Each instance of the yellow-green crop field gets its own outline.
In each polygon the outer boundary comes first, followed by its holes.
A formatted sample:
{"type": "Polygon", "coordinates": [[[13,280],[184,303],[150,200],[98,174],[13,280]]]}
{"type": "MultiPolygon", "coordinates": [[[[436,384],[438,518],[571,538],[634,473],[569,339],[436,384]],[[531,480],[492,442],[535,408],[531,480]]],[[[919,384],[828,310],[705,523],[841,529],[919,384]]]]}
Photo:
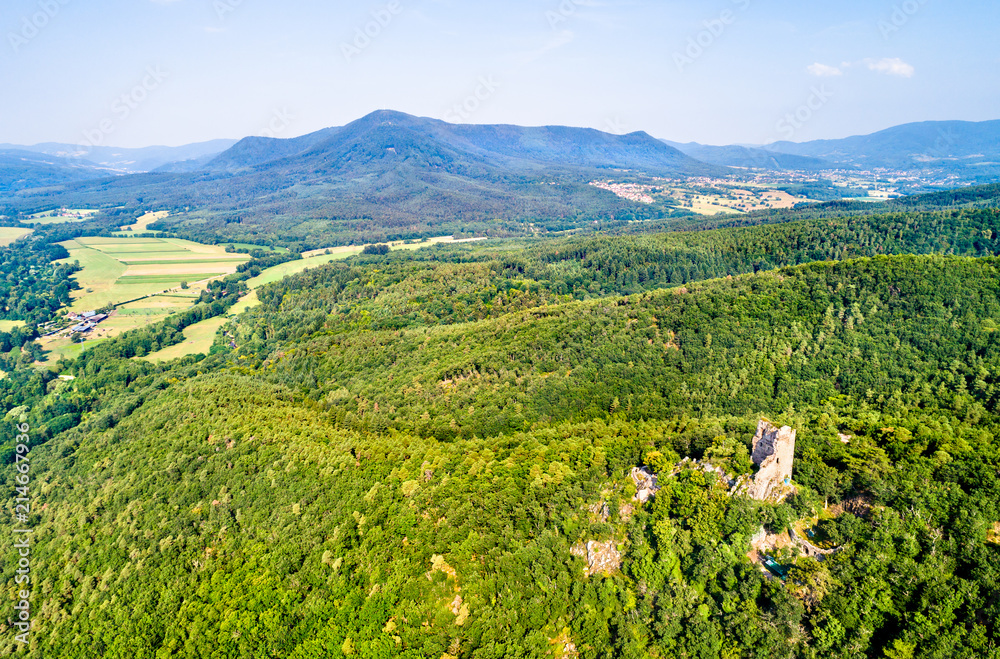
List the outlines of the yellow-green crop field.
{"type": "Polygon", "coordinates": [[[28,228],[10,227],[0,227],[0,246],[6,246],[11,244],[17,240],[33,232],[33,230],[28,228]]]}
{"type": "Polygon", "coordinates": [[[191,284],[234,273],[239,265],[250,258],[246,255],[228,253],[221,247],[201,244],[180,239],[162,238],[86,237],[61,243],[71,254],[64,262],[79,261],[84,269],[74,275],[82,290],[74,291],[71,311],[81,311],[100,308],[170,291],[181,293],[180,284],[185,281],[191,284]]]}

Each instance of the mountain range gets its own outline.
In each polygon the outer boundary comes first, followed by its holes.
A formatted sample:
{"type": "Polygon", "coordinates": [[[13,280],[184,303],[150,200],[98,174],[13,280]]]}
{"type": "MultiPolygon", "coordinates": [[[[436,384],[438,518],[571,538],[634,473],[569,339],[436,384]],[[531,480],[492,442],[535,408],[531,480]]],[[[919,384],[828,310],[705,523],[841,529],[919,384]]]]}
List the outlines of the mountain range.
{"type": "Polygon", "coordinates": [[[297,170],[301,164],[322,165],[322,170],[344,171],[362,169],[384,162],[389,168],[423,158],[430,168],[461,168],[467,166],[508,170],[512,172],[531,172],[552,169],[639,169],[653,174],[708,173],[713,169],[641,132],[620,136],[589,129],[554,126],[529,128],[510,125],[461,125],[389,111],[378,111],[343,127],[326,129],[290,140],[251,137],[245,138],[204,166],[203,170],[236,173],[252,171],[262,166],[297,170]]]}
{"type": "Polygon", "coordinates": [[[70,180],[111,174],[217,172],[238,173],[282,159],[322,150],[333,154],[350,139],[363,139],[365,132],[377,127],[392,142],[396,132],[414,131],[450,147],[516,169],[533,169],[539,165],[572,167],[640,169],[650,173],[707,172],[692,160],[713,166],[780,170],[819,171],[842,168],[917,170],[940,168],[989,168],[1000,164],[1000,120],[983,122],[937,121],[906,124],[867,135],[796,143],[784,141],[763,145],[712,145],[658,140],[671,149],[662,149],[644,132],[620,136],[594,130],[558,126],[532,127],[454,124],[382,109],[343,127],[331,127],[291,139],[248,137],[241,140],[220,139],[175,147],[124,148],[53,143],[31,145],[0,144],[0,153],[11,163],[20,158],[27,168],[43,165],[71,170],[61,177],[70,180]]]}
{"type": "Polygon", "coordinates": [[[19,210],[39,210],[57,206],[171,209],[172,217],[159,226],[196,239],[208,234],[249,242],[272,241],[318,247],[362,237],[368,241],[417,237],[433,232],[488,232],[492,235],[523,233],[538,223],[552,231],[611,221],[615,223],[669,217],[671,207],[625,199],[588,184],[596,180],[637,181],[657,177],[727,176],[733,167],[814,172],[822,177],[824,170],[882,168],[913,173],[955,183],[989,183],[1000,179],[1000,122],[931,122],[901,126],[871,135],[798,144],[781,142],[761,147],[739,145],[719,147],[662,141],[644,132],[617,135],[584,128],[454,124],[382,109],[348,124],[289,139],[248,137],[236,142],[221,140],[178,147],[152,147],[134,150],[97,147],[72,151],[72,145],[52,144],[0,149],[0,202],[19,210]]]}
{"type": "Polygon", "coordinates": [[[771,151],[764,148],[740,145],[718,146],[706,145],[698,143],[680,143],[663,140],[667,144],[687,155],[700,161],[717,166],[758,169],[777,171],[819,171],[836,169],[842,167],[834,162],[818,158],[771,151]]]}
{"type": "Polygon", "coordinates": [[[719,166],[779,170],[818,171],[834,169],[883,169],[919,173],[951,174],[964,176],[978,182],[993,181],[1000,173],[1000,121],[973,122],[957,121],[933,121],[901,125],[871,134],[838,139],[820,140],[799,143],[783,141],[761,146],[730,145],[720,146],[664,141],[669,145],[698,160],[719,166]]]}
{"type": "Polygon", "coordinates": [[[68,183],[110,176],[111,172],[90,161],[56,157],[42,153],[19,149],[0,149],[0,194],[9,194],[28,189],[62,185],[68,183]]]}
{"type": "Polygon", "coordinates": [[[217,139],[209,141],[174,147],[164,146],[153,146],[138,148],[130,148],[49,142],[28,146],[8,144],[0,144],[0,152],[18,151],[35,153],[42,157],[48,157],[71,168],[95,170],[102,175],[115,175],[148,172],[169,164],[200,162],[207,157],[211,158],[231,147],[237,141],[230,139],[217,139]]]}
{"type": "Polygon", "coordinates": [[[378,111],[342,127],[330,128],[292,139],[246,138],[214,157],[162,166],[149,173],[68,183],[58,189],[20,190],[9,202],[32,208],[45,206],[96,207],[140,205],[175,210],[170,229],[195,237],[194,232],[209,231],[245,240],[297,240],[318,246],[361,234],[372,240],[425,235],[429,231],[491,230],[501,233],[522,233],[527,224],[544,221],[551,228],[624,217],[649,218],[649,208],[588,185],[596,178],[622,177],[632,171],[661,176],[723,175],[726,170],[697,161],[641,131],[621,136],[584,128],[457,125],[390,111],[378,111]],[[344,229],[331,231],[331,223],[344,229]]]}

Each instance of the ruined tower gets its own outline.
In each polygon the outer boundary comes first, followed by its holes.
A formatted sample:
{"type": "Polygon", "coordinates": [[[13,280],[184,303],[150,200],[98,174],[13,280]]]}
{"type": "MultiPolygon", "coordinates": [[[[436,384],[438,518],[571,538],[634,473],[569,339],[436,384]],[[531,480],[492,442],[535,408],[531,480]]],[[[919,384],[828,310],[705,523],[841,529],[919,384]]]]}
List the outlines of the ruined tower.
{"type": "Polygon", "coordinates": [[[760,468],[749,488],[749,495],[756,500],[782,500],[791,489],[791,481],[796,435],[796,431],[787,426],[778,428],[763,418],[759,423],[752,447],[752,461],[760,468]]]}

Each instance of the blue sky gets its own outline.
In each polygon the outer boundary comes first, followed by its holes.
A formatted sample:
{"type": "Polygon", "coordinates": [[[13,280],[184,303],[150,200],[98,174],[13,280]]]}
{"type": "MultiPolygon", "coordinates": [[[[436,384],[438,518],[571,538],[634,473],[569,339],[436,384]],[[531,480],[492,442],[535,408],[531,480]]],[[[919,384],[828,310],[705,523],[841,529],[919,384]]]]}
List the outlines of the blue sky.
{"type": "Polygon", "coordinates": [[[1000,119],[1000,48],[994,32],[1000,21],[1000,2],[978,0],[798,0],[627,1],[603,0],[512,0],[490,3],[449,0],[382,0],[350,3],[337,0],[5,0],[0,20],[0,142],[30,144],[46,141],[101,143],[116,146],[175,145],[217,138],[267,134],[286,138],[351,121],[380,107],[469,123],[565,124],[618,132],[644,130],[660,138],[718,144],[830,138],[867,133],[910,121],[1000,119]]]}

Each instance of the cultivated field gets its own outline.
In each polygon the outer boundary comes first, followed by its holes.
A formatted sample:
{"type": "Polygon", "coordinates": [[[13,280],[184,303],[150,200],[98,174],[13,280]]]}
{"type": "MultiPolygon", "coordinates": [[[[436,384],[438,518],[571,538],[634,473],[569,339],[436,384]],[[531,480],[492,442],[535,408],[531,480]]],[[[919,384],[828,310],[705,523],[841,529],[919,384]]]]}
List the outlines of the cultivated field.
{"type": "MultiPolygon", "coordinates": [[[[234,272],[238,265],[249,259],[247,255],[224,252],[224,246],[214,246],[167,238],[89,237],[61,243],[71,252],[68,261],[78,260],[84,269],[75,275],[84,290],[74,292],[73,311],[96,309],[112,304],[118,305],[113,315],[98,326],[83,344],[72,344],[65,336],[42,339],[43,348],[49,353],[49,361],[54,362],[63,356],[73,358],[91,345],[126,331],[158,322],[191,306],[210,279],[234,272]],[[179,288],[182,281],[190,282],[188,290],[179,288]]],[[[282,264],[266,270],[247,282],[251,290],[313,267],[359,254],[364,246],[351,246],[312,251],[307,258],[282,264]]],[[[190,354],[207,353],[226,316],[207,320],[185,329],[185,341],[145,357],[150,361],[166,361],[190,354]]],[[[416,249],[433,244],[459,242],[448,236],[417,242],[391,244],[393,249],[416,249]]],[[[229,315],[235,315],[259,304],[255,289],[249,294],[231,308],[229,315]]]]}
{"type": "Polygon", "coordinates": [[[83,289],[74,293],[74,300],[70,310],[77,311],[102,308],[110,304],[118,304],[178,288],[182,282],[202,282],[235,272],[239,265],[250,258],[246,255],[226,253],[222,247],[205,245],[179,239],[104,237],[79,238],[62,243],[71,253],[66,262],[78,261],[85,268],[74,276],[83,289]]]}
{"type": "Polygon", "coordinates": [[[119,335],[125,332],[165,320],[171,315],[185,310],[191,307],[197,299],[200,289],[192,288],[181,293],[170,293],[151,296],[119,307],[90,333],[83,344],[72,343],[67,335],[62,334],[38,339],[47,356],[48,364],[53,364],[62,357],[75,358],[84,350],[102,341],[119,335]]]}
{"type": "Polygon", "coordinates": [[[31,233],[33,229],[13,227],[0,227],[0,246],[6,246],[31,233]]]}
{"type": "Polygon", "coordinates": [[[70,359],[74,359],[78,357],[86,350],[105,340],[105,337],[95,338],[88,339],[85,343],[73,343],[67,338],[60,337],[55,339],[49,338],[40,339],[39,342],[46,354],[46,361],[34,363],[36,368],[45,368],[54,369],[56,362],[63,358],[70,359]]]}
{"type": "Polygon", "coordinates": [[[256,290],[252,290],[229,309],[228,315],[233,316],[237,315],[245,311],[258,305],[259,301],[256,290]]]}

